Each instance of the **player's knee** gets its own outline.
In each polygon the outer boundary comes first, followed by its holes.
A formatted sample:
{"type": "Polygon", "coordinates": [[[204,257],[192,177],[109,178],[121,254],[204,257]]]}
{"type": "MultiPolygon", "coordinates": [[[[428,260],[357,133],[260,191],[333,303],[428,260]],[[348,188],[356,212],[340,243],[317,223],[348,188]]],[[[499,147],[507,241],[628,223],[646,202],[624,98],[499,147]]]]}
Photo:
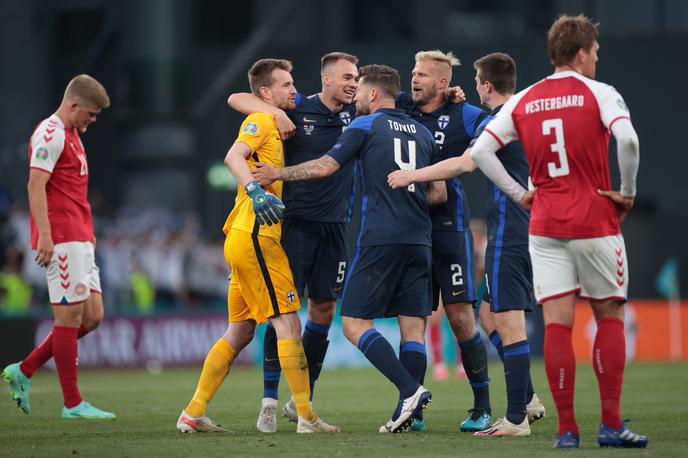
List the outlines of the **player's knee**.
{"type": "Polygon", "coordinates": [[[452,329],[458,340],[465,340],[470,338],[476,333],[475,320],[471,303],[457,303],[445,308],[445,311],[452,329]]]}
{"type": "Polygon", "coordinates": [[[350,320],[345,317],[344,316],[342,321],[343,329],[343,333],[346,338],[353,344],[357,346],[361,335],[362,335],[363,331],[359,325],[354,320],[350,320]]]}
{"type": "Polygon", "coordinates": [[[89,332],[95,330],[100,324],[104,318],[104,312],[101,308],[100,310],[92,311],[87,315],[85,313],[82,319],[82,324],[89,332]]]}
{"type": "Polygon", "coordinates": [[[313,322],[325,325],[330,325],[334,319],[335,310],[336,306],[336,302],[332,300],[318,300],[310,299],[309,302],[308,315],[308,319],[313,322]]]}

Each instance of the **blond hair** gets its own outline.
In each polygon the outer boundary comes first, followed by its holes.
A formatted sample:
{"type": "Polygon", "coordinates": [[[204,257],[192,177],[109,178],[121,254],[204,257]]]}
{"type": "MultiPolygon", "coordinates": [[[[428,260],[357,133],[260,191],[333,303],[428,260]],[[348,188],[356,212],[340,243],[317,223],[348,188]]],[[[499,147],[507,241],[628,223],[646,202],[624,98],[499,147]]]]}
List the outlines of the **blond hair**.
{"type": "Polygon", "coordinates": [[[74,77],[67,86],[64,95],[64,100],[75,99],[85,104],[90,104],[102,109],[108,108],[110,104],[110,100],[107,92],[100,82],[89,75],[85,74],[81,74],[74,77]]]}
{"type": "Polygon", "coordinates": [[[429,51],[420,51],[416,53],[415,58],[416,62],[431,60],[448,65],[451,69],[452,66],[460,66],[461,64],[460,60],[456,57],[455,57],[451,51],[445,53],[440,50],[431,50],[429,51]]]}

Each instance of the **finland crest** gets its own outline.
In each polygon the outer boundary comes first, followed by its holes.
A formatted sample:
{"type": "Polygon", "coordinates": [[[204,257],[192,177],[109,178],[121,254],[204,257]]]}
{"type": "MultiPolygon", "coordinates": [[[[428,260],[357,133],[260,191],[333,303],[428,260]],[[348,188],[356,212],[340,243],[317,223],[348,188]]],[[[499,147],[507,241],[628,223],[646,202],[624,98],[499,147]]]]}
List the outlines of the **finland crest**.
{"type": "Polygon", "coordinates": [[[449,123],[450,119],[450,116],[448,115],[441,115],[438,119],[438,125],[441,130],[444,130],[449,123]]]}
{"type": "Polygon", "coordinates": [[[340,118],[345,125],[349,125],[351,121],[351,117],[350,113],[346,111],[343,111],[339,113],[340,118]]]}
{"type": "Polygon", "coordinates": [[[290,302],[294,302],[296,295],[294,291],[289,291],[286,296],[287,296],[287,298],[290,302]]]}

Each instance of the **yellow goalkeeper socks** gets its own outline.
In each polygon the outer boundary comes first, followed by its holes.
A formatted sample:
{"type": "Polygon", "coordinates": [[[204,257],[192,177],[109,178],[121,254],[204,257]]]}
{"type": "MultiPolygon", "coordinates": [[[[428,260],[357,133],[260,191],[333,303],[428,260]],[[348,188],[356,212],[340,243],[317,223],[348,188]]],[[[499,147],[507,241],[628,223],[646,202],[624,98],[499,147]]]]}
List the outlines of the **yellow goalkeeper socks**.
{"type": "Polygon", "coordinates": [[[220,338],[211,349],[206,357],[197,388],[192,399],[186,408],[186,413],[193,417],[204,416],[208,402],[211,400],[228,374],[230,366],[236,356],[236,352],[225,340],[220,338]]]}
{"type": "Polygon", "coordinates": [[[314,422],[317,418],[312,408],[310,401],[310,390],[308,366],[301,340],[297,338],[295,339],[277,339],[278,354],[282,370],[292,393],[297,411],[299,416],[310,422],[314,422]]]}

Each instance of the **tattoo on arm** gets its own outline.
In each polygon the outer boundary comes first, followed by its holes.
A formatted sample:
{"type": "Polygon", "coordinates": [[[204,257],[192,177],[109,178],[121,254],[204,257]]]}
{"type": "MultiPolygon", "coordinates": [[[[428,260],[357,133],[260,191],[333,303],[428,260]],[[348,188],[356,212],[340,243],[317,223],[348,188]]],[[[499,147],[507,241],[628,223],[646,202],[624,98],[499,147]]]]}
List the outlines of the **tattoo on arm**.
{"type": "Polygon", "coordinates": [[[283,181],[293,181],[310,180],[319,178],[323,178],[330,175],[340,168],[339,164],[335,159],[328,155],[323,155],[322,157],[293,166],[291,166],[280,169],[280,174],[279,178],[283,181]]]}

